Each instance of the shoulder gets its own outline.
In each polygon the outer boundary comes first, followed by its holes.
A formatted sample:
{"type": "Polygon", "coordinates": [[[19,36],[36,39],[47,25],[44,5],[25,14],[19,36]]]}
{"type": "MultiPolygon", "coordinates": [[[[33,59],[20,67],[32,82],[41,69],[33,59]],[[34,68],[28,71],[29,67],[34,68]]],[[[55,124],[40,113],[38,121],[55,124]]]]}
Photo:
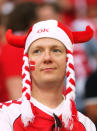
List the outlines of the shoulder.
{"type": "Polygon", "coordinates": [[[1,104],[0,105],[0,122],[3,121],[1,122],[6,121],[8,121],[6,122],[11,124],[9,125],[13,125],[14,122],[21,113],[20,106],[21,108],[21,103],[22,103],[20,99],[18,100],[9,101],[1,104]]]}
{"type": "Polygon", "coordinates": [[[87,131],[96,131],[96,128],[93,122],[86,116],[79,112],[78,113],[78,118],[81,123],[82,123],[86,130],[87,131]]]}

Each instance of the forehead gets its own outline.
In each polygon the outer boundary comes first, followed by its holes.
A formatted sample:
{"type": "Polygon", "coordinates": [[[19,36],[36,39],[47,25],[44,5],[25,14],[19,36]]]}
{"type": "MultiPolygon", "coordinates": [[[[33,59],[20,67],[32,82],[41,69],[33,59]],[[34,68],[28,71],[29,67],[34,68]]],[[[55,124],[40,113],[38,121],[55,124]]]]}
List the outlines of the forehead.
{"type": "Polygon", "coordinates": [[[35,41],[31,44],[30,48],[43,47],[50,47],[57,46],[61,47],[65,49],[65,47],[63,43],[58,40],[51,38],[41,38],[35,41]]]}

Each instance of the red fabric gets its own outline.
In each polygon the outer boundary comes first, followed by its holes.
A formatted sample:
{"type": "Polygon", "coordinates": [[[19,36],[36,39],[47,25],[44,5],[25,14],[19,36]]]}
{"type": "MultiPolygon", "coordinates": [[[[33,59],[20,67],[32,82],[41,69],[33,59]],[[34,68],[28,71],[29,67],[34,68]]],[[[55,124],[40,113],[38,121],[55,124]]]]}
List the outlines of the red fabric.
{"type": "MultiPolygon", "coordinates": [[[[14,131],[52,131],[52,126],[56,123],[55,122],[54,117],[52,117],[42,111],[36,107],[35,108],[32,104],[33,111],[35,116],[34,122],[33,120],[33,123],[29,123],[29,126],[25,127],[24,126],[21,120],[21,116],[20,116],[15,120],[14,125],[14,131]]],[[[86,130],[82,124],[75,119],[73,120],[75,120],[74,123],[74,127],[71,131],[86,131],[86,130]]],[[[61,128],[60,127],[60,131],[68,131],[70,130],[65,129],[64,126],[61,128]]],[[[62,120],[61,115],[60,118],[59,116],[60,120],[62,120]]],[[[54,131],[55,131],[55,129],[53,130],[54,131]]]]}
{"type": "Polygon", "coordinates": [[[88,63],[88,57],[83,47],[79,45],[76,47],[74,47],[74,58],[75,66],[76,78],[79,78],[77,79],[82,78],[89,76],[93,70],[93,68],[92,70],[88,63]]]}
{"type": "Polygon", "coordinates": [[[23,54],[23,50],[25,49],[21,48],[17,48],[10,45],[6,43],[3,47],[2,50],[1,59],[2,65],[4,69],[4,73],[6,78],[12,76],[21,75],[22,69],[23,59],[22,61],[23,54]]]}
{"type": "Polygon", "coordinates": [[[71,92],[73,90],[69,87],[65,92],[65,94],[64,92],[65,96],[71,92]]]}
{"type": "Polygon", "coordinates": [[[89,41],[93,36],[94,32],[92,28],[89,26],[87,26],[85,31],[80,31],[72,32],[74,41],[74,43],[81,43],[89,41]]]}
{"type": "Polygon", "coordinates": [[[0,102],[3,102],[8,100],[7,89],[6,91],[5,83],[5,79],[4,72],[1,60],[1,57],[2,49],[0,45],[0,102]]]}
{"type": "Polygon", "coordinates": [[[29,99],[30,101],[30,96],[27,92],[25,95],[28,101],[29,99]]]}
{"type": "Polygon", "coordinates": [[[68,70],[67,75],[68,78],[70,74],[70,73],[68,70]]]}
{"type": "Polygon", "coordinates": [[[68,24],[68,28],[71,24],[73,20],[74,21],[76,17],[75,18],[75,14],[71,12],[69,13],[63,12],[62,14],[61,12],[62,18],[62,19],[67,26],[68,24]]]}
{"type": "Polygon", "coordinates": [[[3,102],[8,100],[8,94],[7,90],[5,86],[5,82],[7,78],[15,76],[20,76],[22,71],[22,66],[23,62],[22,59],[23,53],[23,49],[20,49],[12,46],[6,43],[2,45],[2,48],[0,54],[0,102],[3,102]]]}
{"type": "Polygon", "coordinates": [[[22,89],[22,93],[24,93],[27,89],[27,87],[25,87],[22,89]]]}
{"type": "Polygon", "coordinates": [[[22,76],[22,79],[24,79],[26,75],[25,72],[22,76]]]}
{"type": "Polygon", "coordinates": [[[24,35],[18,36],[13,34],[11,29],[9,29],[6,33],[6,37],[7,41],[11,44],[9,45],[12,45],[16,47],[23,48],[25,46],[26,36],[24,35]]]}
{"type": "Polygon", "coordinates": [[[5,83],[5,79],[3,71],[1,64],[0,65],[0,102],[3,102],[8,100],[7,89],[6,91],[5,83]]]}
{"type": "Polygon", "coordinates": [[[74,68],[73,64],[69,63],[69,67],[73,70],[74,70],[74,68]]]}
{"type": "Polygon", "coordinates": [[[97,4],[97,0],[86,0],[88,6],[96,5],[97,4]]]}
{"type": "Polygon", "coordinates": [[[61,24],[59,21],[57,26],[62,29],[66,34],[67,32],[67,34],[72,42],[73,43],[74,43],[73,39],[72,32],[62,24],[61,24]]]}
{"type": "Polygon", "coordinates": [[[69,81],[71,84],[75,86],[75,81],[71,78],[69,81]]]}

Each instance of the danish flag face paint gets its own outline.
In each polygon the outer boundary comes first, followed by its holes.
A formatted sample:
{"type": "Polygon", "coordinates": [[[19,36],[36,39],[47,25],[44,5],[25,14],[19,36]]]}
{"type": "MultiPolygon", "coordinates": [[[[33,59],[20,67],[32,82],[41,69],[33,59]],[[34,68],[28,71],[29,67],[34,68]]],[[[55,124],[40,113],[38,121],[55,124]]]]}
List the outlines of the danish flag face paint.
{"type": "Polygon", "coordinates": [[[35,70],[35,61],[29,61],[30,70],[33,71],[35,70]]]}

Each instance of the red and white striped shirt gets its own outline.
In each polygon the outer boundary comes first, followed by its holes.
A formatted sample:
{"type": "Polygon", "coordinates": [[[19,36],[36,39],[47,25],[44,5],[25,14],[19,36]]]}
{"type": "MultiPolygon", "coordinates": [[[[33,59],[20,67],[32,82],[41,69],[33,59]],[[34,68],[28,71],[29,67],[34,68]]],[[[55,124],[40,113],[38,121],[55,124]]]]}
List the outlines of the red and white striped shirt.
{"type": "MultiPolygon", "coordinates": [[[[26,127],[24,127],[24,125],[21,120],[21,100],[14,101],[6,103],[6,105],[4,102],[4,106],[0,110],[0,131],[56,131],[55,128],[53,128],[55,124],[55,121],[53,113],[56,114],[62,123],[62,110],[66,108],[64,108],[64,104],[65,98],[63,101],[57,108],[53,109],[50,108],[42,104],[33,98],[31,98],[31,105],[33,112],[35,116],[34,121],[31,123],[26,127]]],[[[77,112],[78,114],[78,120],[74,119],[74,125],[72,130],[71,131],[96,131],[95,125],[93,123],[90,119],[79,112],[77,112]]],[[[65,128],[64,126],[63,126],[57,131],[70,131],[66,129],[65,128]]]]}

